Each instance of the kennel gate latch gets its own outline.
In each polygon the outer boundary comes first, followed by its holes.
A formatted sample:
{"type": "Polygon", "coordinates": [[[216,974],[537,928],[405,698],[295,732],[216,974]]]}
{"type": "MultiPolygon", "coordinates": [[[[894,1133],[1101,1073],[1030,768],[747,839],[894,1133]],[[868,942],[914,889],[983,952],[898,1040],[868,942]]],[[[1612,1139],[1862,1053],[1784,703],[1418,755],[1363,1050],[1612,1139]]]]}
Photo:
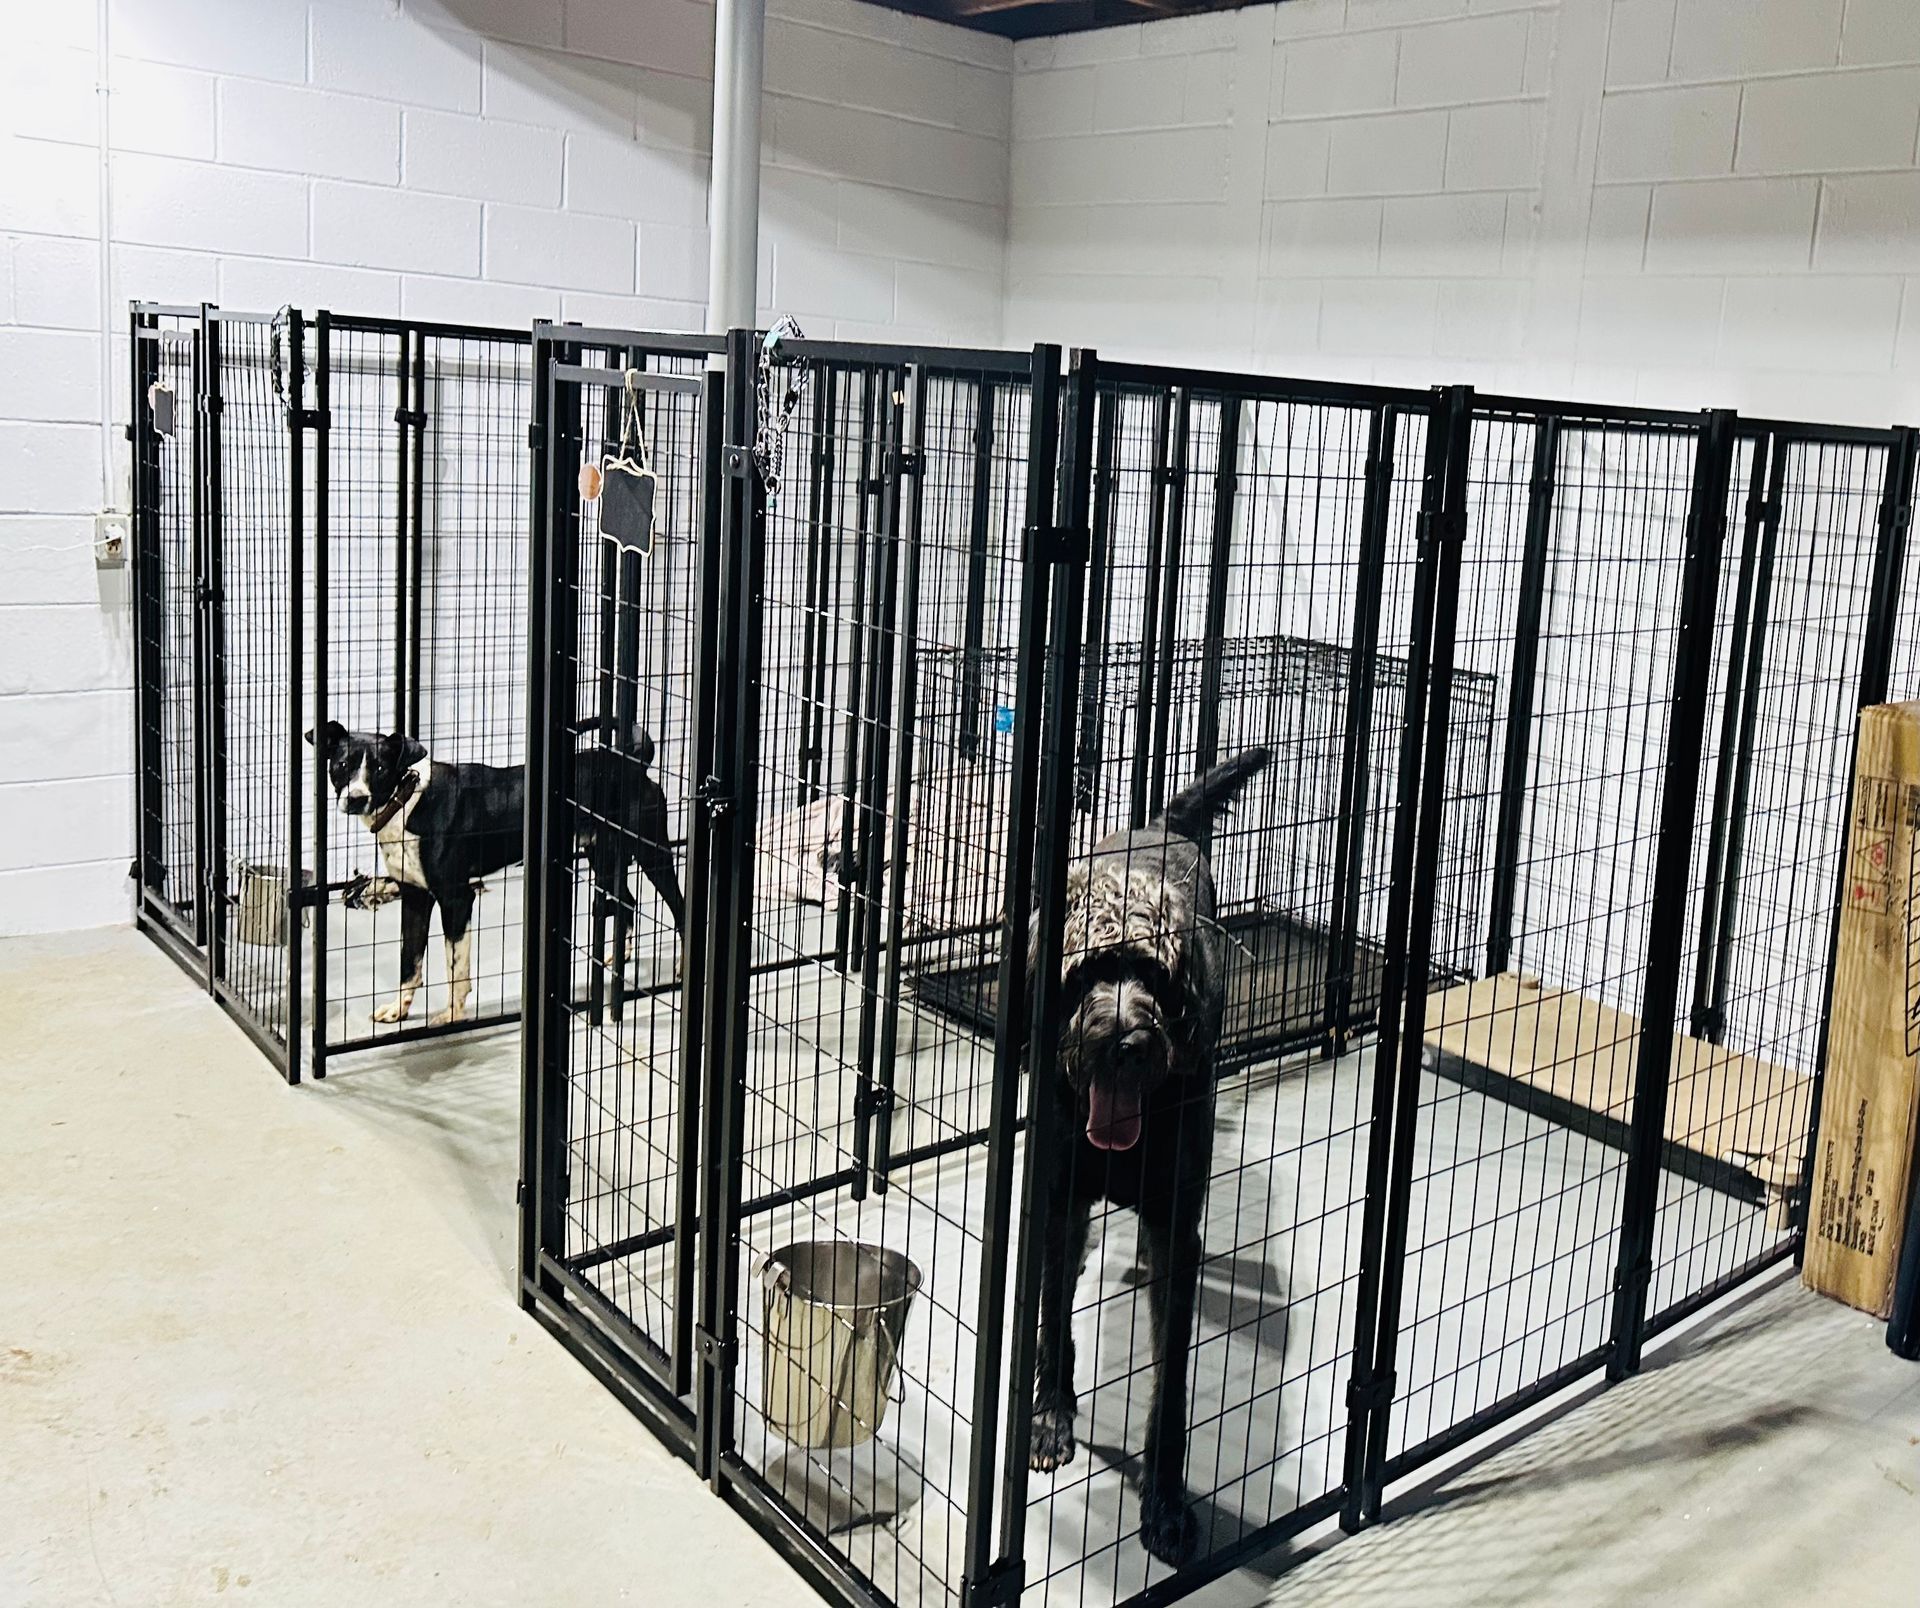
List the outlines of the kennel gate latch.
{"type": "Polygon", "coordinates": [[[724,783],[717,776],[709,775],[700,782],[695,790],[695,798],[711,820],[720,820],[730,813],[733,803],[732,795],[727,791],[724,783]]]}

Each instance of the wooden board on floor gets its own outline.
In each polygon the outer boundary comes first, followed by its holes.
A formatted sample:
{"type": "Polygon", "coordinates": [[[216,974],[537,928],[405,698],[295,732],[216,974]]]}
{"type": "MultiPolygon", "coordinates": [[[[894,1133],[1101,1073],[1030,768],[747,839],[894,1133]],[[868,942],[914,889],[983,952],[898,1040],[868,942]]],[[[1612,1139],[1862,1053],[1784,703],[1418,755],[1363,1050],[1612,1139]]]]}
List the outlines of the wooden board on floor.
{"type": "MultiPolygon", "coordinates": [[[[1573,991],[1542,987],[1538,979],[1506,974],[1453,987],[1429,1000],[1425,1040],[1437,1050],[1540,1097],[1546,1105],[1595,1113],[1602,1138],[1618,1134],[1630,1123],[1640,1029],[1638,1018],[1573,991]]],[[[1798,1182],[1812,1081],[1789,1068],[1682,1035],[1674,1043],[1665,1136],[1671,1148],[1748,1175],[1768,1197],[1798,1182]]]]}

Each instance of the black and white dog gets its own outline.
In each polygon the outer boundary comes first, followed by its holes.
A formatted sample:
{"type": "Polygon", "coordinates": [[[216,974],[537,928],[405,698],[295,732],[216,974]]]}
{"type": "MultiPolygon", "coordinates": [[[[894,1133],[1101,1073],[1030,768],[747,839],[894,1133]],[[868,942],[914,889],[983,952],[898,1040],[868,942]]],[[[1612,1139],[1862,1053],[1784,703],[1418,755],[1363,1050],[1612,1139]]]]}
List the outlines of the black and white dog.
{"type": "MultiPolygon", "coordinates": [[[[448,1007],[429,1018],[432,1026],[465,1019],[472,991],[471,922],[478,881],[521,861],[524,849],[525,767],[434,761],[420,741],[401,734],[359,733],[329,721],[320,748],[341,813],[362,819],[378,844],[386,876],[369,878],[351,901],[368,910],[401,900],[401,976],[395,997],[372,1013],[378,1023],[404,1022],[423,981],[432,911],[439,908],[451,990],[448,1007]]],[[[616,891],[609,965],[623,968],[634,906],[629,871],[636,864],[656,889],[680,931],[685,911],[670,849],[665,794],[649,772],[654,750],[651,736],[640,730],[628,746],[593,746],[575,756],[572,788],[574,839],[587,854],[599,887],[616,891]]]]}
{"type": "Polygon", "coordinates": [[[1141,1539],[1150,1555],[1173,1566],[1186,1560],[1199,1538],[1185,1483],[1188,1378],[1214,1126],[1212,1058],[1224,1012],[1225,938],[1215,918],[1215,891],[1205,845],[1213,826],[1272,755],[1252,748],[1212,768],[1144,828],[1109,833],[1068,877],[1058,1074],[1050,1083],[1057,1153],[1038,1167],[1050,1190],[1040,1300],[1030,1466],[1040,1472],[1061,1467],[1076,1454],[1072,1298],[1087,1253],[1091,1208],[1100,1199],[1136,1209],[1157,1358],[1141,1484],[1141,1539]]]}

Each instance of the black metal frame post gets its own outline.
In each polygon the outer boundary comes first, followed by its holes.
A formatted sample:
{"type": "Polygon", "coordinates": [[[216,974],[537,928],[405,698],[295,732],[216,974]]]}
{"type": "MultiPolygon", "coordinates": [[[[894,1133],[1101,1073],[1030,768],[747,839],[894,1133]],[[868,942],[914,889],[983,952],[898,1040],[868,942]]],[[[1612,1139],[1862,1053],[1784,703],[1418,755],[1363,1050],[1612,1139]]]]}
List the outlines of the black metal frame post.
{"type": "Polygon", "coordinates": [[[1192,393],[1185,387],[1179,388],[1169,468],[1168,514],[1164,537],[1158,681],[1154,699],[1152,756],[1147,813],[1156,815],[1165,804],[1169,753],[1172,688],[1179,635],[1179,611],[1192,431],[1192,393]]]}
{"type": "Polygon", "coordinates": [[[1718,1044],[1723,1039],[1727,949],[1731,943],[1734,900],[1731,889],[1738,879],[1753,731],[1751,704],[1757,693],[1786,452],[1770,430],[1753,437],[1735,605],[1728,624],[1728,646],[1719,747],[1702,884],[1699,931],[1689,1023],[1690,1034],[1718,1044]]]}
{"type": "Polygon", "coordinates": [[[804,807],[821,797],[826,687],[829,659],[829,619],[835,572],[831,562],[834,555],[835,457],[832,444],[837,372],[831,364],[810,364],[813,405],[810,435],[812,470],[808,482],[806,608],[802,623],[802,739],[798,760],[802,782],[796,804],[804,807]]]}
{"type": "Polygon", "coordinates": [[[1170,388],[1157,392],[1150,472],[1150,505],[1145,562],[1141,630],[1141,652],[1136,689],[1129,822],[1132,827],[1142,827],[1147,819],[1150,758],[1155,727],[1156,637],[1170,499],[1177,494],[1173,488],[1179,483],[1169,462],[1174,396],[1170,388]]]}
{"type": "Polygon", "coordinates": [[[395,462],[393,549],[394,577],[394,603],[393,730],[400,732],[416,732],[409,713],[417,706],[409,694],[410,682],[410,576],[417,532],[413,527],[410,476],[413,456],[408,403],[413,378],[414,331],[404,329],[399,333],[396,378],[396,406],[393,414],[395,462]]]}
{"type": "Polygon", "coordinates": [[[209,905],[210,855],[207,838],[210,811],[206,688],[208,683],[206,540],[209,504],[205,456],[208,433],[205,403],[207,382],[206,335],[211,304],[202,304],[192,340],[193,417],[191,519],[192,592],[194,612],[191,632],[193,680],[190,716],[193,734],[194,872],[191,882],[193,941],[208,952],[206,987],[211,994],[218,971],[213,962],[209,905]]]}
{"type": "MultiPolygon", "coordinates": [[[[1894,432],[1878,515],[1877,543],[1872,578],[1869,628],[1864,646],[1858,708],[1862,710],[1887,701],[1894,646],[1900,630],[1900,605],[1908,542],[1913,524],[1916,477],[1920,469],[1920,430],[1904,426],[1894,432]]],[[[1794,1205],[1796,1266],[1803,1266],[1823,1104],[1841,920],[1849,872],[1844,844],[1848,827],[1843,826],[1843,849],[1834,886],[1823,994],[1807,1123],[1807,1141],[1794,1205]]],[[[1851,804],[1858,760],[1858,719],[1848,750],[1846,796],[1851,804]]]]}
{"type": "Polygon", "coordinates": [[[1233,546],[1233,534],[1238,485],[1239,440],[1242,398],[1233,392],[1219,399],[1218,446],[1205,622],[1201,664],[1201,685],[1194,771],[1203,775],[1218,759],[1220,686],[1233,546]]]}
{"type": "Polygon", "coordinates": [[[1676,1022],[1679,1006],[1700,769],[1711,690],[1715,605],[1727,524],[1727,505],[1736,440],[1736,415],[1717,409],[1705,416],[1698,439],[1687,531],[1687,550],[1668,716],[1668,734],[1636,1061],[1632,1130],[1623,1194],[1608,1376],[1616,1381],[1638,1371],[1645,1333],[1676,1022]]]}
{"type": "Polygon", "coordinates": [[[305,429],[304,323],[299,311],[289,310],[285,316],[287,372],[285,393],[289,459],[288,628],[288,726],[287,821],[289,866],[285,893],[286,1011],[282,1072],[289,1084],[299,1083],[303,993],[303,930],[308,905],[302,843],[303,805],[302,777],[309,750],[304,740],[305,600],[305,429]]]}
{"type": "Polygon", "coordinates": [[[425,432],[428,421],[426,402],[426,331],[417,327],[408,330],[404,342],[413,348],[402,368],[411,370],[411,387],[403,383],[398,421],[403,424],[403,453],[411,451],[410,473],[404,472],[412,493],[406,516],[408,524],[407,551],[404,574],[410,596],[407,612],[407,673],[404,683],[407,693],[405,722],[400,729],[419,738],[422,734],[422,666],[426,544],[424,495],[426,476],[425,432]]]}
{"type": "Polygon", "coordinates": [[[1413,616],[1410,628],[1379,1025],[1375,1048],[1367,1182],[1362,1222],[1353,1373],[1349,1383],[1343,1528],[1353,1531],[1379,1518],[1396,1374],[1438,861],[1460,572],[1465,542],[1473,401],[1470,387],[1436,391],[1428,425],[1413,616]]]}
{"type": "Polygon", "coordinates": [[[1109,645],[1107,614],[1110,584],[1112,512],[1118,481],[1117,457],[1120,420],[1120,397],[1111,387],[1097,392],[1096,458],[1092,482],[1092,504],[1086,579],[1086,607],[1082,644],[1092,644],[1092,651],[1083,658],[1080,674],[1081,695],[1074,794],[1076,809],[1083,814],[1094,811],[1104,736],[1103,710],[1109,645]]]}
{"type": "MultiPolygon", "coordinates": [[[[313,691],[314,750],[311,760],[315,892],[312,931],[313,1015],[311,1026],[311,1075],[317,1080],[326,1077],[328,928],[329,924],[328,773],[320,746],[329,717],[329,638],[332,319],[324,309],[315,316],[315,340],[314,479],[313,548],[314,592],[313,691]]],[[[290,1060],[297,1060],[298,1046],[289,1045],[290,1060]]]]}
{"type": "Polygon", "coordinates": [[[1345,1052],[1357,1027],[1352,1006],[1359,905],[1365,863],[1367,807],[1371,784],[1371,753],[1380,615],[1385,587],[1385,550],[1391,511],[1398,410],[1389,404],[1372,410],[1365,470],[1344,748],[1340,776],[1334,852],[1333,923],[1328,942],[1325,979],[1325,1054],[1335,1057],[1345,1052]]]}
{"type": "Polygon", "coordinates": [[[1562,422],[1556,414],[1537,418],[1512,661],[1501,786],[1496,823],[1494,867],[1485,968],[1487,976],[1498,976],[1510,969],[1512,930],[1531,749],[1534,696],[1562,422]]]}
{"type": "Polygon", "coordinates": [[[129,381],[132,389],[128,429],[131,465],[131,579],[137,638],[135,689],[135,741],[139,772],[135,832],[138,907],[145,918],[156,890],[163,891],[160,824],[164,807],[160,710],[163,702],[162,603],[161,594],[159,434],[154,424],[149,397],[159,378],[159,316],[134,302],[130,309],[129,381]]]}
{"type": "Polygon", "coordinates": [[[201,578],[198,591],[204,640],[203,719],[200,764],[205,783],[203,898],[205,903],[210,985],[214,993],[222,993],[228,970],[227,774],[224,579],[225,552],[222,351],[221,327],[215,307],[203,305],[201,325],[202,378],[199,435],[205,487],[201,533],[201,578]]]}
{"type": "Polygon", "coordinates": [[[928,402],[925,370],[916,365],[907,372],[906,441],[892,473],[899,546],[903,552],[897,637],[899,653],[890,829],[885,973],[880,1003],[877,1079],[856,1132],[855,1166],[868,1159],[873,1190],[884,1191],[892,1154],[892,1122],[895,1105],[895,1069],[902,987],[902,965],[918,702],[918,627],[920,606],[925,429],[928,402]]]}
{"type": "Polygon", "coordinates": [[[766,495],[754,459],[757,342],[752,331],[734,330],[728,336],[726,364],[726,429],[720,457],[722,476],[720,635],[716,656],[715,773],[701,785],[709,823],[715,914],[709,925],[707,1057],[702,1105],[705,1111],[701,1203],[701,1299],[696,1341],[696,1472],[721,1491],[725,1462],[734,1450],[748,1022],[753,912],[753,834],[757,801],[762,593],[764,588],[766,495]]]}
{"type": "Polygon", "coordinates": [[[521,1306],[533,1310],[542,1251],[564,1254],[563,1209],[555,1184],[565,1171],[564,1072],[551,1034],[564,1020],[564,1006],[570,989],[562,937],[571,922],[556,919],[554,887],[570,880],[553,844],[548,803],[555,795],[555,731],[552,684],[561,663],[554,656],[554,613],[559,606],[551,552],[556,544],[552,479],[566,456],[557,449],[552,370],[558,358],[551,326],[535,325],[532,360],[534,394],[528,444],[534,456],[530,501],[528,682],[527,691],[528,769],[525,812],[522,1085],[519,1278],[521,1306]]]}
{"type": "Polygon", "coordinates": [[[991,375],[982,377],[974,431],[966,600],[963,627],[962,677],[957,744],[960,756],[971,760],[978,754],[984,696],[984,659],[985,604],[992,509],[992,470],[995,439],[995,383],[991,375]]]}
{"type": "Polygon", "coordinates": [[[1026,1381],[1016,1360],[1003,1371],[1001,1350],[1010,1293],[1005,1254],[1010,1241],[1023,1066],[1028,1058],[1032,1003],[1027,986],[1030,923],[1035,904],[1035,842],[1043,732],[1042,689],[1046,685],[1050,556],[1044,538],[1054,517],[1054,485],[1060,445],[1060,347],[1036,346],[1032,358],[1025,518],[1009,800],[1011,815],[1006,859],[977,1314],[977,1348],[970,1417],[973,1431],[967,1480],[967,1520],[960,1599],[963,1608],[1018,1602],[1020,1566],[1016,1541],[1011,1565],[997,1558],[992,1511],[1001,1469],[999,1430],[1006,1382],[1017,1393],[1026,1381]]]}

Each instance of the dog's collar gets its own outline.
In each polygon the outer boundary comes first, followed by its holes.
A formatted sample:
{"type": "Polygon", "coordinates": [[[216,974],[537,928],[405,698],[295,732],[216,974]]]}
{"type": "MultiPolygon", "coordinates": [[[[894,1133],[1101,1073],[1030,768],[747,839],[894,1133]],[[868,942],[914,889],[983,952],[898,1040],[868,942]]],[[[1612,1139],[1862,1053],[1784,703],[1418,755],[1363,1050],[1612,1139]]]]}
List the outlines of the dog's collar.
{"type": "Polygon", "coordinates": [[[403,809],[419,788],[420,778],[415,770],[409,769],[402,777],[390,799],[377,811],[367,817],[368,829],[376,834],[383,830],[396,814],[403,809]]]}

